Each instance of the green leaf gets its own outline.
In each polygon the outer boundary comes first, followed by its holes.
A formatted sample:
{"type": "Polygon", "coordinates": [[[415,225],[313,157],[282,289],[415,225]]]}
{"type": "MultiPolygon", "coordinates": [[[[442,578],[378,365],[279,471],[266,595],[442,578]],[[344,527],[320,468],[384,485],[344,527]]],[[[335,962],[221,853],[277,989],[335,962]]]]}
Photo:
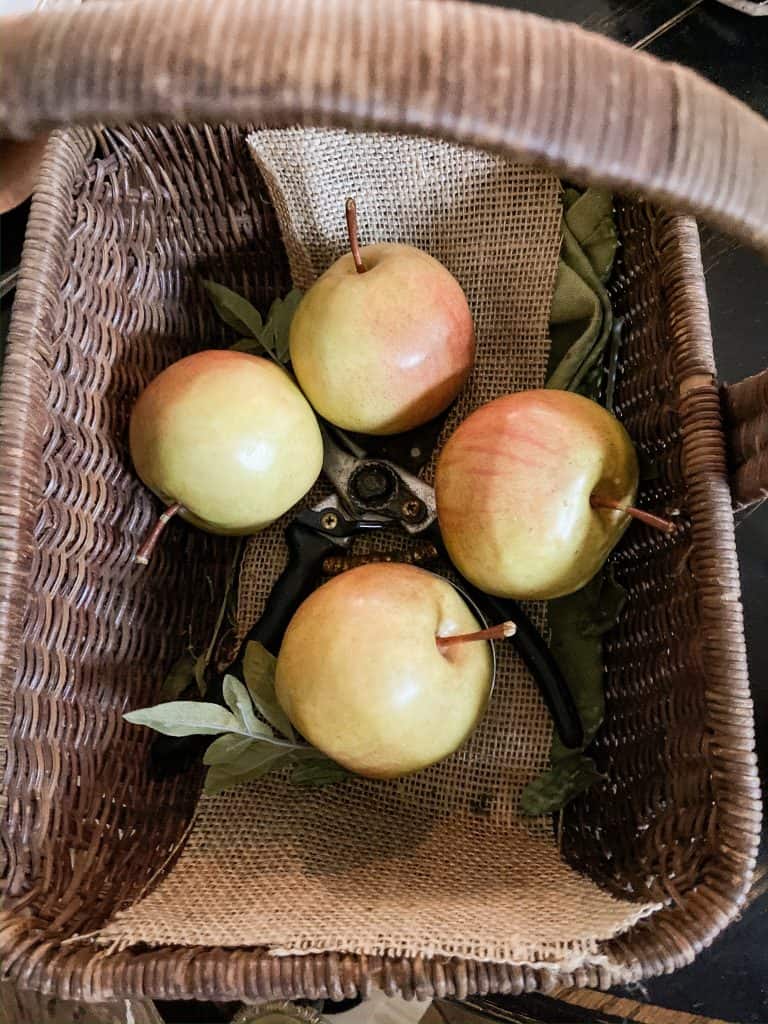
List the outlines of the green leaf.
{"type": "Polygon", "coordinates": [[[163,702],[176,700],[189,687],[195,683],[195,658],[188,652],[177,659],[172,666],[161,687],[160,696],[163,702]]]}
{"type": "MultiPolygon", "coordinates": [[[[550,315],[551,345],[546,387],[570,390],[600,401],[605,382],[605,405],[613,405],[618,356],[622,336],[621,321],[614,322],[610,296],[606,288],[617,246],[611,193],[597,189],[580,190],[564,188],[563,238],[550,315]]],[[[584,744],[575,751],[564,746],[556,732],[552,737],[551,770],[525,788],[521,805],[524,814],[539,814],[556,811],[600,777],[592,760],[582,753],[597,733],[604,717],[603,658],[603,634],[615,624],[626,599],[625,590],[616,582],[611,568],[605,568],[579,592],[548,602],[551,649],[574,698],[584,730],[584,744]]]]}
{"type": "Polygon", "coordinates": [[[228,733],[218,737],[208,747],[203,758],[203,764],[208,765],[222,765],[236,762],[238,758],[244,755],[248,749],[255,741],[250,737],[232,733],[228,733]]]}
{"type": "Polygon", "coordinates": [[[590,636],[602,636],[616,624],[627,600],[627,592],[615,578],[613,566],[607,565],[583,590],[585,607],[581,622],[584,629],[590,636]]]}
{"type": "Polygon", "coordinates": [[[584,742],[581,748],[575,750],[564,746],[556,731],[552,740],[552,769],[526,788],[521,806],[525,814],[547,813],[539,808],[546,804],[548,810],[559,810],[574,796],[589,786],[597,774],[593,761],[582,753],[595,736],[604,718],[604,673],[602,636],[615,625],[626,600],[626,592],[615,579],[612,567],[606,566],[584,587],[573,594],[549,602],[550,647],[574,698],[584,730],[584,742]]]}
{"type": "Polygon", "coordinates": [[[243,671],[245,682],[253,702],[260,713],[277,731],[291,740],[295,740],[295,733],[288,718],[277,700],[275,693],[275,678],[276,660],[261,643],[251,641],[247,644],[243,658],[243,671]]]}
{"type": "Polygon", "coordinates": [[[274,300],[270,308],[265,325],[259,336],[264,347],[281,363],[286,363],[289,358],[289,339],[291,322],[303,295],[299,289],[293,289],[282,299],[278,298],[274,300]]]}
{"type": "MultiPolygon", "coordinates": [[[[606,567],[589,583],[576,593],[549,602],[548,608],[551,637],[550,644],[552,652],[565,677],[575,701],[584,729],[584,743],[582,749],[590,743],[602,723],[604,715],[604,702],[602,637],[617,621],[626,599],[626,592],[615,580],[612,568],[606,567]]],[[[575,752],[562,744],[558,735],[554,733],[552,747],[553,767],[561,760],[568,758],[575,752]]]]}
{"type": "Polygon", "coordinates": [[[206,279],[204,285],[220,317],[231,327],[245,336],[230,346],[232,350],[258,355],[267,355],[281,365],[285,365],[289,360],[289,347],[290,325],[303,293],[297,289],[293,289],[284,298],[277,298],[272,302],[266,321],[262,321],[260,313],[244,298],[222,285],[206,279]]]}
{"type": "Polygon", "coordinates": [[[274,762],[266,764],[259,768],[233,775],[220,765],[211,766],[208,770],[204,784],[204,793],[212,795],[261,778],[270,772],[282,767],[280,761],[286,759],[284,754],[280,759],[276,758],[274,762]]]}
{"type": "Polygon", "coordinates": [[[252,740],[247,749],[231,762],[212,764],[207,774],[204,787],[205,793],[215,793],[262,777],[268,773],[283,767],[288,763],[292,755],[290,751],[265,741],[252,740]]]}
{"type": "Polygon", "coordinates": [[[611,194],[600,189],[588,189],[582,193],[568,188],[564,193],[563,238],[550,315],[551,350],[547,373],[546,387],[570,390],[597,399],[603,374],[602,369],[606,348],[613,329],[613,316],[610,298],[604,286],[611,269],[617,245],[611,194]]]}
{"type": "Polygon", "coordinates": [[[263,355],[265,351],[264,347],[260,340],[256,338],[244,338],[230,346],[230,350],[243,352],[258,355],[263,355]]]}
{"type": "Polygon", "coordinates": [[[124,714],[125,720],[133,724],[144,725],[168,736],[205,735],[213,735],[224,732],[236,732],[240,729],[238,721],[230,712],[216,704],[194,701],[175,701],[147,708],[135,710],[124,714]]]}
{"type": "Polygon", "coordinates": [[[251,744],[238,756],[237,761],[227,766],[228,770],[237,772],[250,771],[259,768],[263,763],[275,761],[279,758],[289,760],[294,756],[294,750],[290,747],[266,737],[252,739],[251,744]]]}
{"type": "Polygon", "coordinates": [[[320,787],[345,781],[350,778],[350,773],[340,765],[313,748],[303,748],[297,759],[297,763],[291,774],[291,783],[295,785],[311,787],[315,786],[320,787]]]}
{"type": "Polygon", "coordinates": [[[566,803],[579,794],[587,790],[597,781],[604,778],[596,769],[591,758],[577,754],[556,764],[547,772],[527,785],[523,791],[521,798],[521,809],[525,815],[534,816],[552,813],[562,808],[566,803]]]}
{"type": "Polygon", "coordinates": [[[238,294],[222,285],[210,280],[204,280],[203,284],[211,299],[218,314],[223,321],[241,334],[251,337],[258,337],[263,325],[262,318],[258,310],[249,302],[238,294]]]}
{"type": "Polygon", "coordinates": [[[207,795],[214,795],[226,790],[232,789],[242,782],[250,781],[247,774],[239,777],[233,776],[222,769],[221,766],[216,765],[209,768],[204,781],[203,792],[207,795]]]}
{"type": "Polygon", "coordinates": [[[226,703],[238,721],[242,731],[253,737],[260,736],[273,736],[272,729],[266,724],[258,720],[254,714],[253,705],[250,695],[243,683],[231,674],[226,674],[223,681],[223,695],[226,703]]]}

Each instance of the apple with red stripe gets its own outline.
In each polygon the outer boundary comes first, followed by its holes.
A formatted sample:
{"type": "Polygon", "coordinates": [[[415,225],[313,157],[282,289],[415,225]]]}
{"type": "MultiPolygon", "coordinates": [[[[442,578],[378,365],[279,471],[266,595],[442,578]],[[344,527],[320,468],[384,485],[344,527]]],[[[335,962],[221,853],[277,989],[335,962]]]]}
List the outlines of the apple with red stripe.
{"type": "Polygon", "coordinates": [[[638,462],[632,442],[622,424],[602,406],[579,395],[561,390],[537,389],[504,396],[477,409],[452,433],[438,459],[435,484],[438,518],[444,542],[454,564],[467,579],[487,593],[512,598],[551,599],[580,589],[597,573],[634,516],[664,531],[672,528],[669,522],[634,507],[638,484],[638,462]]]}

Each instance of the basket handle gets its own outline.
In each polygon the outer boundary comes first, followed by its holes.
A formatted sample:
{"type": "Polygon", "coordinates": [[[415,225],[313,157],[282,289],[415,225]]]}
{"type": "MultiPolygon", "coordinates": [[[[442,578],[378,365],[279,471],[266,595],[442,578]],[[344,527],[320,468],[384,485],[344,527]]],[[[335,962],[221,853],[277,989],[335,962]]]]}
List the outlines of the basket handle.
{"type": "Polygon", "coordinates": [[[749,377],[738,383],[724,388],[724,411],[728,435],[727,440],[731,466],[731,489],[736,506],[744,506],[768,497],[768,369],[759,374],[749,377]]]}
{"type": "MultiPolygon", "coordinates": [[[[0,136],[24,138],[61,124],[161,120],[224,121],[354,127],[431,134],[538,163],[575,180],[641,194],[669,208],[697,214],[768,255],[768,196],[763,173],[768,164],[768,123],[735,98],[685,68],[664,62],[573,26],[518,12],[440,0],[148,0],[63,6],[3,20],[0,69],[0,136]]],[[[733,387],[726,402],[737,443],[736,500],[750,500],[768,486],[768,458],[760,458],[768,413],[768,390],[762,377],[733,387]]]]}
{"type": "Polygon", "coordinates": [[[687,69],[657,59],[571,25],[513,11],[440,0],[147,0],[62,6],[4,19],[0,104],[0,136],[24,137],[65,123],[177,120],[229,120],[275,124],[335,125],[433,134],[539,163],[576,179],[641,193],[672,209],[690,211],[712,220],[744,242],[768,252],[768,195],[763,174],[768,162],[768,123],[739,101],[687,69]]]}

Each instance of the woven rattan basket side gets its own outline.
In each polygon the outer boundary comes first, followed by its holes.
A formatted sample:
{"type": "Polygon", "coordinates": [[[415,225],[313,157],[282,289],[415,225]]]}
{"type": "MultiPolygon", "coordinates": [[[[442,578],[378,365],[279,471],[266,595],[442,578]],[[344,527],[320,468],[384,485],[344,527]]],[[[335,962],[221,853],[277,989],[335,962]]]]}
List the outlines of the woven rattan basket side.
{"type": "MultiPolygon", "coordinates": [[[[260,949],[182,949],[97,951],[85,941],[69,942],[145,891],[168,863],[191,817],[198,779],[150,785],[145,768],[146,741],[122,725],[120,708],[148,698],[147,680],[185,644],[184,628],[225,563],[227,545],[184,530],[172,536],[149,583],[132,566],[133,539],[148,523],[152,505],[130,474],[124,449],[125,414],[141,384],[171,360],[216,338],[211,317],[196,281],[209,266],[262,307],[288,284],[272,212],[236,127],[139,128],[99,135],[73,129],[54,136],[30,219],[1,398],[0,653],[3,747],[7,753],[6,910],[0,922],[0,953],[5,973],[24,985],[74,998],[105,999],[134,993],[163,998],[343,997],[376,985],[418,996],[550,989],[556,984],[603,985],[640,978],[685,964],[736,914],[754,864],[760,817],[725,445],[695,224],[628,199],[618,214],[624,249],[613,298],[625,325],[617,408],[635,439],[654,457],[654,478],[645,485],[680,508],[682,527],[671,542],[638,531],[621,547],[616,566],[630,592],[629,606],[609,640],[608,719],[596,752],[608,781],[565,816],[564,849],[571,860],[616,893],[666,901],[667,906],[603,947],[604,966],[576,971],[485,963],[457,958],[382,958],[337,954],[272,958],[260,949]]],[[[420,127],[487,144],[501,136],[458,111],[392,113],[384,98],[378,127],[420,127]]],[[[428,5],[428,27],[453,46],[457,24],[485,40],[499,17],[452,5],[428,5]]],[[[94,84],[79,111],[175,112],[179,107],[153,78],[145,93],[108,102],[94,84]]],[[[535,34],[537,22],[500,16],[498,26],[518,25],[543,63],[572,42],[560,26],[535,34]]],[[[756,239],[765,223],[743,196],[720,216],[756,239]]],[[[351,6],[329,4],[322,46],[349,39],[332,13],[350,15],[351,6]]],[[[382,51],[391,22],[353,22],[376,53],[382,51]]],[[[363,123],[377,118],[334,97],[337,120],[363,123]]],[[[716,206],[708,181],[685,193],[693,204],[716,206]]],[[[68,103],[66,88],[45,94],[48,112],[68,103]]],[[[128,33],[121,7],[97,14],[128,33]]],[[[310,3],[296,17],[300,26],[319,29],[310,3]]],[[[43,45],[32,22],[24,21],[18,38],[43,45]]],[[[205,24],[204,6],[190,5],[192,27],[205,24]]],[[[681,197],[688,185],[681,179],[658,188],[681,197]]],[[[442,62],[424,43],[427,69],[442,62]]],[[[23,125],[29,99],[13,115],[23,125]]],[[[761,414],[743,400],[749,422],[761,414]]]]}

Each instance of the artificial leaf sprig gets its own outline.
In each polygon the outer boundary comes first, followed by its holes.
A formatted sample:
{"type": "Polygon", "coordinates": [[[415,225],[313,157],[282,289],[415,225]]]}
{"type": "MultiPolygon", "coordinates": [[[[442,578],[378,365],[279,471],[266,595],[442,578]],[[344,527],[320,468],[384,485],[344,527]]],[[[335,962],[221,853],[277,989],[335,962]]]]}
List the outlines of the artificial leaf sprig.
{"type": "Polygon", "coordinates": [[[218,314],[225,323],[244,336],[230,348],[234,350],[260,355],[267,355],[281,366],[289,362],[289,334],[291,321],[303,294],[299,289],[293,289],[284,298],[276,298],[271,305],[265,322],[257,309],[244,298],[225,286],[206,279],[204,285],[218,314]]]}
{"type": "Polygon", "coordinates": [[[595,736],[604,718],[603,657],[602,637],[616,623],[626,599],[626,592],[615,579],[611,566],[605,566],[586,586],[572,594],[550,601],[548,605],[552,653],[559,664],[574,697],[584,729],[583,746],[575,750],[565,747],[557,734],[553,734],[550,769],[525,787],[521,799],[521,809],[525,815],[539,815],[557,811],[574,797],[590,788],[594,782],[602,778],[593,761],[584,751],[595,736]]]}
{"type": "MultiPolygon", "coordinates": [[[[618,244],[613,214],[613,196],[596,188],[581,193],[571,187],[564,191],[563,243],[550,316],[551,347],[547,387],[576,391],[613,410],[616,372],[621,335],[621,322],[614,322],[607,285],[618,244]]],[[[603,634],[615,624],[627,595],[606,565],[581,591],[548,602],[551,650],[564,675],[575,700],[583,726],[584,740],[581,748],[569,749],[553,734],[550,769],[524,787],[520,807],[526,816],[556,812],[603,777],[586,751],[604,718],[604,693],[603,634]]]]}
{"type": "Polygon", "coordinates": [[[260,643],[248,642],[243,658],[244,682],[230,673],[224,677],[222,689],[226,707],[211,702],[175,700],[126,713],[125,719],[133,724],[144,725],[168,736],[209,735],[216,737],[206,751],[202,761],[208,768],[204,789],[206,793],[213,794],[259,778],[274,770],[292,767],[291,780],[296,785],[328,785],[349,778],[346,770],[298,738],[275,696],[274,680],[276,660],[260,643]]]}

